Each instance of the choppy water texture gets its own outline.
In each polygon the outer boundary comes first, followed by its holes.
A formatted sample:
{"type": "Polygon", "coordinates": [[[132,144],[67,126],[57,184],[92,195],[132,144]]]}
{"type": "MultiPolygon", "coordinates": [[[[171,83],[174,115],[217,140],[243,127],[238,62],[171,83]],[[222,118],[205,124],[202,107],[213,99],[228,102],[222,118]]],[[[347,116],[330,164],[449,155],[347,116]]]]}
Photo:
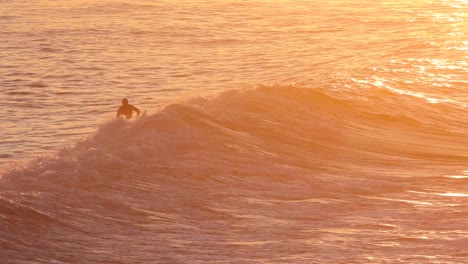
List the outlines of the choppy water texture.
{"type": "Polygon", "coordinates": [[[47,1],[0,1],[0,98],[5,113],[0,116],[0,257],[4,263],[468,263],[468,84],[467,1],[447,1],[201,1],[47,1]],[[133,122],[113,119],[123,96],[147,113],[133,122]]]}

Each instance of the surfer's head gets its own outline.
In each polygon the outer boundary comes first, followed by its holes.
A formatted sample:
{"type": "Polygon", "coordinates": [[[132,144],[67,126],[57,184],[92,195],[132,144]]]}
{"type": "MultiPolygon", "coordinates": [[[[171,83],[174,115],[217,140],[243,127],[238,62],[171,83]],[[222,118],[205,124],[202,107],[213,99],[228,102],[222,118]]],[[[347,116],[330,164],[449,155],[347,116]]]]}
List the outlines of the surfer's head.
{"type": "Polygon", "coordinates": [[[122,101],[122,105],[128,105],[128,99],[127,98],[123,98],[122,101]]]}

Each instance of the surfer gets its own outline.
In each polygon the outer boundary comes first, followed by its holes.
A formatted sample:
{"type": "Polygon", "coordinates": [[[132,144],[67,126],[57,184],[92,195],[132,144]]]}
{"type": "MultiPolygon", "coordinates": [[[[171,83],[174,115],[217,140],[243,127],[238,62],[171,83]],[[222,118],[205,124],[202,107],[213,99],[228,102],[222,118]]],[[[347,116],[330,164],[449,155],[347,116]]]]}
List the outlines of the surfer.
{"type": "Polygon", "coordinates": [[[123,98],[125,99],[122,99],[122,104],[119,108],[117,112],[116,118],[118,118],[122,115],[124,115],[127,119],[131,119],[132,117],[133,112],[134,110],[137,114],[138,117],[140,114],[140,110],[134,106],[128,103],[128,99],[127,98],[123,98]]]}

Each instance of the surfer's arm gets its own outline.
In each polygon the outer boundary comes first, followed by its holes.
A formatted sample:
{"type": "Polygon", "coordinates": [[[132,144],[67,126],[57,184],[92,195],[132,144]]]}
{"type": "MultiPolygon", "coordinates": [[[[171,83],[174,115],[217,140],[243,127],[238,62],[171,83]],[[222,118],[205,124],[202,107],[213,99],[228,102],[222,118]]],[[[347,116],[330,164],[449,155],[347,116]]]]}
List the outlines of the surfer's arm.
{"type": "Polygon", "coordinates": [[[134,106],[133,105],[133,109],[137,114],[138,117],[140,114],[140,110],[134,106]]]}

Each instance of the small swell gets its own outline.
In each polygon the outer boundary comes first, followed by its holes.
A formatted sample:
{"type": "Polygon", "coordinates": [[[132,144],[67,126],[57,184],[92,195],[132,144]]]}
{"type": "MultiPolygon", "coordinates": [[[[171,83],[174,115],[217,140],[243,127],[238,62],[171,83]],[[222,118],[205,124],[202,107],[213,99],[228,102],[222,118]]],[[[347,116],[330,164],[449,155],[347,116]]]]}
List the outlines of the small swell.
{"type": "Polygon", "coordinates": [[[34,92],[17,91],[16,91],[14,92],[7,92],[8,95],[36,95],[36,93],[34,92]]]}
{"type": "Polygon", "coordinates": [[[7,16],[0,16],[0,20],[13,20],[17,18],[17,16],[11,16],[5,15],[7,16]]]}
{"type": "Polygon", "coordinates": [[[61,50],[59,49],[51,48],[47,47],[45,48],[40,48],[40,50],[38,51],[44,52],[48,52],[52,53],[61,52],[61,50]]]}
{"type": "Polygon", "coordinates": [[[5,218],[11,216],[15,218],[21,215],[19,218],[39,220],[47,220],[51,219],[51,216],[33,208],[6,198],[1,196],[0,197],[0,210],[5,218]]]}
{"type": "Polygon", "coordinates": [[[49,87],[46,84],[40,81],[36,82],[33,82],[27,85],[30,87],[34,87],[39,88],[49,87]]]}

